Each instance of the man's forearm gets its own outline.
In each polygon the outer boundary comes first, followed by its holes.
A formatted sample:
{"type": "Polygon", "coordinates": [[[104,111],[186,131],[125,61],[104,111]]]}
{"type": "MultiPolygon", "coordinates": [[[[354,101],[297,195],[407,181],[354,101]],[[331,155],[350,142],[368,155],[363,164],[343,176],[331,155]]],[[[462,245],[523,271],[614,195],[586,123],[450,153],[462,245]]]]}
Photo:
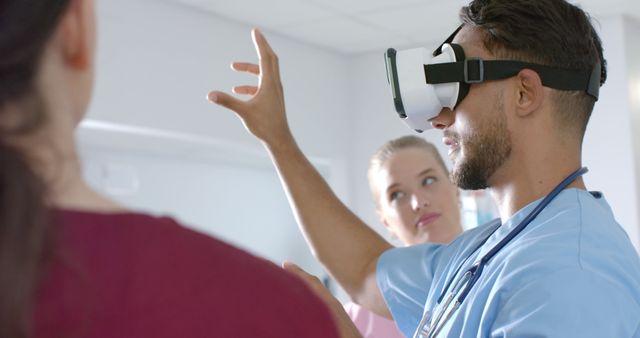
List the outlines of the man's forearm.
{"type": "MultiPolygon", "coordinates": [[[[384,306],[380,296],[375,283],[375,266],[380,255],[392,246],[351,212],[336,196],[325,181],[300,150],[294,140],[291,138],[275,145],[267,145],[268,150],[277,169],[295,215],[303,233],[310,246],[313,253],[324,265],[354,300],[370,308],[372,303],[378,303],[374,307],[384,306]]],[[[371,310],[382,312],[381,308],[371,310]]]]}

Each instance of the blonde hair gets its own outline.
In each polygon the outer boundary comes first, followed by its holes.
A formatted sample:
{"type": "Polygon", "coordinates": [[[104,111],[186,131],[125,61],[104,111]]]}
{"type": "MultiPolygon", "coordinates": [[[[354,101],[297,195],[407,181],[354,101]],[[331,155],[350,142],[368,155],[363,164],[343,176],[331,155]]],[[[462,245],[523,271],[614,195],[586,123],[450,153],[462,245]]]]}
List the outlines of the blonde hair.
{"type": "Polygon", "coordinates": [[[389,141],[382,145],[374,154],[369,161],[368,174],[368,179],[369,185],[376,207],[378,207],[379,192],[374,183],[376,176],[384,164],[398,151],[411,148],[420,149],[432,154],[445,173],[448,172],[445,162],[434,145],[423,138],[412,135],[407,135],[389,141]]]}

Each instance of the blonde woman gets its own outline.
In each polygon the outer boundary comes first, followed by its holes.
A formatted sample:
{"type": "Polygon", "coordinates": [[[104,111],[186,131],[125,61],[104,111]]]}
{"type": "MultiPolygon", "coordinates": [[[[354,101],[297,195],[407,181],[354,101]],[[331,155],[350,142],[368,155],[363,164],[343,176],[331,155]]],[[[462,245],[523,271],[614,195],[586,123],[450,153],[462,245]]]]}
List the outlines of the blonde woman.
{"type": "MultiPolygon", "coordinates": [[[[449,243],[462,232],[457,187],[450,181],[445,163],[435,147],[424,139],[416,136],[404,136],[389,141],[379,148],[370,160],[368,174],[369,185],[379,219],[392,236],[407,246],[429,242],[438,243],[449,243]]],[[[375,314],[352,302],[345,305],[346,310],[358,329],[365,338],[388,338],[403,337],[393,321],[375,314]]]]}

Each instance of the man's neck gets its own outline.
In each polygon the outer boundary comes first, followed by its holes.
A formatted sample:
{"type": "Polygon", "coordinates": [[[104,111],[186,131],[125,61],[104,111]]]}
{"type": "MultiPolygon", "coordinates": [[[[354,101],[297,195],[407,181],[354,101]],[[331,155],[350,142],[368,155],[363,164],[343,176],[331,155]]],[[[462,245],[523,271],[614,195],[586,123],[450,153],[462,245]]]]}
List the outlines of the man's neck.
{"type": "MultiPolygon", "coordinates": [[[[564,163],[548,164],[533,166],[528,166],[514,165],[510,168],[508,164],[504,166],[492,176],[490,184],[491,186],[490,191],[498,207],[502,221],[505,222],[520,210],[529,204],[548,195],[558,184],[581,166],[579,161],[561,161],[564,163]]],[[[576,188],[586,190],[586,187],[581,177],[578,178],[569,184],[566,188],[576,188]]]]}

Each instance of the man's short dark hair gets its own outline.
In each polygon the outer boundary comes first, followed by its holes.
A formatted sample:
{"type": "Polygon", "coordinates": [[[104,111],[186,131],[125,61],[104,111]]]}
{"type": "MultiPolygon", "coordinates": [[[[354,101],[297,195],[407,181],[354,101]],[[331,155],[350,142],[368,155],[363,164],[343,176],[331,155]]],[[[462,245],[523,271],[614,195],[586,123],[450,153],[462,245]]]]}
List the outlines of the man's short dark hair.
{"type": "MultiPolygon", "coordinates": [[[[601,41],[592,24],[589,15],[578,7],[563,0],[473,0],[469,5],[461,9],[460,18],[465,25],[478,28],[483,32],[483,42],[486,49],[494,54],[497,58],[524,61],[560,68],[578,70],[592,70],[597,63],[601,63],[601,76],[600,85],[604,84],[606,77],[606,62],[603,56],[601,41]]],[[[554,95],[559,121],[563,128],[574,129],[569,126],[575,126],[582,137],[596,100],[583,91],[555,91],[554,95]]]]}

